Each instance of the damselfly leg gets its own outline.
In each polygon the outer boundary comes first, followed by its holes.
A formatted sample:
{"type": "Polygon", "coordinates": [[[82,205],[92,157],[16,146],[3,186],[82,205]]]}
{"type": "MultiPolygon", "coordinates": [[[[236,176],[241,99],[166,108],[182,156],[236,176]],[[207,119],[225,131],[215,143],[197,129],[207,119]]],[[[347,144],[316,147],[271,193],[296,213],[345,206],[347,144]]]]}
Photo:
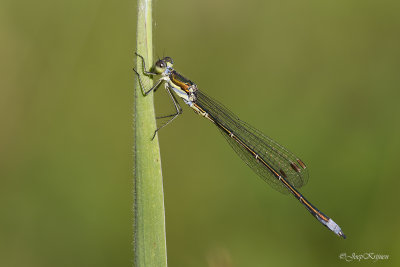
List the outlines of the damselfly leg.
{"type": "MultiPolygon", "coordinates": [[[[181,107],[175,97],[167,86],[165,88],[173,103],[176,112],[172,114],[163,116],[156,117],[156,119],[170,118],[169,120],[162,125],[156,129],[151,139],[152,140],[154,139],[158,131],[166,126],[174,120],[178,115],[182,114],[183,111],[181,107]]],[[[134,71],[138,77],[139,85],[141,87],[142,93],[146,96],[152,91],[156,92],[158,88],[162,83],[162,82],[166,80],[164,77],[160,78],[153,87],[148,90],[147,91],[142,82],[140,75],[137,70],[133,68],[134,71]]],[[[144,58],[136,52],[135,51],[135,55],[141,58],[142,62],[143,70],[143,74],[152,76],[154,75],[158,75],[158,73],[157,73],[146,71],[146,67],[144,58]]]]}

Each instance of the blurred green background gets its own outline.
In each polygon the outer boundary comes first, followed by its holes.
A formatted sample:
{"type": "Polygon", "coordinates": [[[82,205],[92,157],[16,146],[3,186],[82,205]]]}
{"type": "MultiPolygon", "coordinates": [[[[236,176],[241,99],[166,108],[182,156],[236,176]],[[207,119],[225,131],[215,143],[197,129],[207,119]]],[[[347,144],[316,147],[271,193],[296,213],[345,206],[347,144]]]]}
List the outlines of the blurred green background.
{"type": "MultiPolygon", "coordinates": [[[[347,240],[341,239],[322,226],[292,197],[287,197],[268,187],[238,158],[213,125],[184,106],[184,115],[159,133],[164,177],[168,258],[169,266],[329,266],[359,264],[373,264],[371,260],[347,262],[339,257],[343,252],[348,255],[369,252],[390,256],[380,264],[399,265],[400,237],[398,208],[400,128],[400,1],[318,1],[314,0],[222,1],[156,1],[154,5],[154,30],[155,56],[172,56],[175,61],[175,67],[207,93],[222,102],[242,118],[288,148],[305,161],[310,171],[310,181],[302,191],[309,200],[339,224],[348,236],[347,240]]],[[[136,1],[20,1],[2,0],[0,4],[0,128],[0,266],[132,266],[132,155],[133,135],[132,124],[134,75],[131,69],[134,61],[136,26],[136,1]]],[[[161,89],[155,97],[158,115],[173,111],[167,95],[161,89]]]]}

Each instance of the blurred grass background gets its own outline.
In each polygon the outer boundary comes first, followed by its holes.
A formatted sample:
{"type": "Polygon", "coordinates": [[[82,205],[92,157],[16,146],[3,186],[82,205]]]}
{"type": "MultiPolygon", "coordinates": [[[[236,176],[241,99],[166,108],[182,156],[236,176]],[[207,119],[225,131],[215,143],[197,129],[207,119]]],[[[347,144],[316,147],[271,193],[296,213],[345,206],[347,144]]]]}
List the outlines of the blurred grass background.
{"type": "MultiPolygon", "coordinates": [[[[282,195],[265,185],[238,158],[213,126],[186,107],[183,115],[159,134],[164,175],[168,258],[169,266],[334,266],[347,263],[338,255],[369,252],[390,255],[390,260],[382,261],[385,265],[399,265],[397,253],[400,249],[399,214],[398,210],[400,110],[399,106],[400,62],[400,2],[396,1],[254,1],[156,1],[154,35],[156,56],[170,55],[175,61],[175,67],[207,93],[225,104],[243,119],[284,145],[305,161],[310,170],[310,182],[302,191],[308,199],[339,224],[348,236],[348,240],[342,240],[323,227],[293,198],[282,195]]],[[[136,1],[17,1],[3,0],[0,4],[0,128],[0,266],[130,266],[132,262],[132,157],[133,65],[135,46],[136,1]]],[[[161,89],[156,96],[157,112],[162,115],[174,110],[165,92],[161,89]]]]}

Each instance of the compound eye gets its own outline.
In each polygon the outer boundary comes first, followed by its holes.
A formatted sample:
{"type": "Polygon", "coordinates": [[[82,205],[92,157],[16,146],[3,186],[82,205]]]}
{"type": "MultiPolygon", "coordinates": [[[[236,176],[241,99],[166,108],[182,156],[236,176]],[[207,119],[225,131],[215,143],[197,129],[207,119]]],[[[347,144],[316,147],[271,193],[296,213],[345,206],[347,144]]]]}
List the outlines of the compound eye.
{"type": "Polygon", "coordinates": [[[158,60],[155,65],[155,68],[154,69],[156,73],[160,74],[164,72],[167,66],[167,64],[162,60],[158,60]]]}
{"type": "Polygon", "coordinates": [[[161,68],[165,68],[166,66],[166,64],[162,61],[157,61],[156,66],[156,67],[161,68]]]}

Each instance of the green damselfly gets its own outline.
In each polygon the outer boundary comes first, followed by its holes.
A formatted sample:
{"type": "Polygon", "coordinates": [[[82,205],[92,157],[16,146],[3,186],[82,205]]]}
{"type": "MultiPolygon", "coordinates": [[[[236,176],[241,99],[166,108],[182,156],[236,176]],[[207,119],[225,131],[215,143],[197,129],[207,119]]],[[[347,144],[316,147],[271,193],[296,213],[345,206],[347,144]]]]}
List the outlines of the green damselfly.
{"type": "Polygon", "coordinates": [[[146,71],[146,65],[143,57],[136,53],[136,55],[142,59],[143,71],[144,75],[162,75],[152,88],[146,90],[142,83],[139,73],[134,69],[135,72],[138,76],[139,84],[144,95],[148,95],[150,92],[155,91],[164,81],[166,90],[173,102],[176,112],[163,118],[170,118],[167,122],[157,129],[154,133],[153,138],[159,130],[174,120],[178,115],[182,113],[182,109],[179,104],[174,94],[178,96],[198,114],[206,118],[215,124],[225,138],[233,149],[248,166],[266,182],[275,189],[285,194],[291,193],[317,220],[336,234],[341,237],[346,238],[340,227],[330,218],[321,212],[306,199],[297,189],[301,187],[307,183],[308,177],[308,173],[306,165],[297,157],[285,148],[253,127],[241,120],[224,106],[198,89],[196,84],[179,74],[173,67],[173,60],[169,57],[165,57],[157,61],[151,71],[146,71]]]}

